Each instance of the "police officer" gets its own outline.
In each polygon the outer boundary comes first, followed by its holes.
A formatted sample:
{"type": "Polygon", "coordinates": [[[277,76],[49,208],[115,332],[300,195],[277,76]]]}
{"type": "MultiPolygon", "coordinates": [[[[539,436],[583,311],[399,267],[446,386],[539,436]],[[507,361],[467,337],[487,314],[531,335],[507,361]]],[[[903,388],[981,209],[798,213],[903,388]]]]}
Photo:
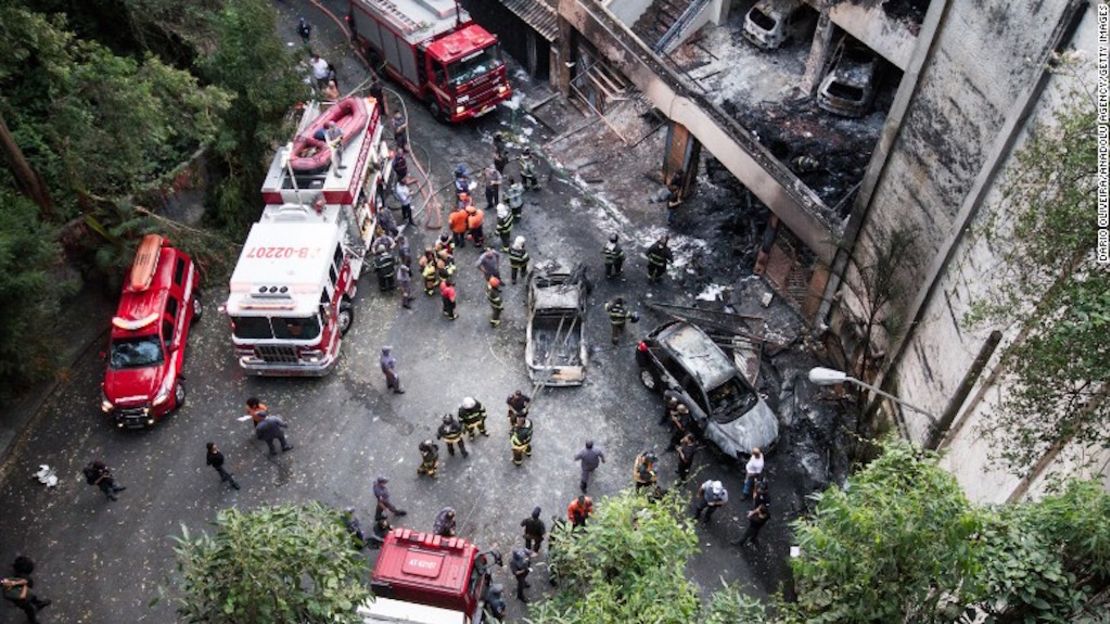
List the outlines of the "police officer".
{"type": "Polygon", "coordinates": [[[603,255],[605,267],[605,275],[607,279],[621,275],[625,256],[624,251],[618,242],[619,238],[615,233],[609,237],[609,241],[603,249],[603,255]]]}
{"type": "Polygon", "coordinates": [[[395,287],[395,280],[396,262],[392,253],[385,245],[377,247],[376,252],[374,265],[378,280],[380,292],[391,292],[395,287]]]}
{"type": "Polygon", "coordinates": [[[674,260],[673,254],[668,246],[669,242],[669,235],[664,235],[647,250],[648,268],[648,275],[649,281],[656,282],[665,274],[668,264],[674,260]]]}
{"type": "Polygon", "coordinates": [[[407,309],[411,309],[411,305],[413,300],[412,291],[412,285],[411,270],[407,264],[400,264],[397,269],[396,274],[396,281],[400,291],[401,295],[402,306],[407,309]]]}
{"type": "Polygon", "coordinates": [[[475,439],[479,433],[484,436],[488,437],[485,424],[487,413],[483,405],[478,401],[472,397],[465,397],[458,409],[458,417],[461,423],[466,429],[471,440],[475,439]]]}
{"type": "Polygon", "coordinates": [[[537,181],[535,167],[535,162],[530,148],[526,147],[523,152],[520,158],[520,166],[521,176],[525,189],[530,190],[538,190],[539,186],[537,181]]]}
{"type": "Polygon", "coordinates": [[[498,203],[496,207],[496,225],[495,230],[500,239],[502,252],[508,252],[513,222],[513,218],[509,208],[505,203],[498,203]]]}
{"type": "Polygon", "coordinates": [[[527,549],[519,548],[513,551],[509,567],[516,581],[516,593],[517,599],[524,603],[528,602],[523,591],[531,585],[525,580],[531,571],[531,554],[527,549]]]}
{"type": "Polygon", "coordinates": [[[436,478],[439,466],[438,455],[438,446],[432,439],[426,439],[418,445],[418,449],[421,455],[421,463],[417,470],[418,475],[426,475],[432,478],[436,478]]]}
{"type": "Polygon", "coordinates": [[[503,302],[501,294],[501,282],[499,278],[495,276],[491,276],[488,280],[487,285],[487,298],[491,307],[490,325],[497,328],[501,322],[501,315],[503,308],[503,302]]]}
{"type": "Polygon", "coordinates": [[[504,586],[498,583],[495,583],[489,586],[484,602],[485,615],[499,623],[503,622],[507,607],[503,597],[504,586]]]}
{"type": "Polygon", "coordinates": [[[629,312],[622,297],[617,297],[605,304],[604,308],[608,314],[610,320],[612,331],[611,341],[614,346],[618,344],[628,321],[637,322],[639,318],[637,314],[633,312],[629,312]]]}
{"type": "Polygon", "coordinates": [[[529,396],[523,394],[522,390],[516,390],[513,394],[507,398],[506,403],[508,406],[508,416],[510,428],[513,426],[517,417],[527,417],[529,413],[531,400],[529,396]]]}
{"type": "Polygon", "coordinates": [[[522,280],[526,275],[528,271],[528,265],[530,260],[530,256],[525,246],[526,240],[524,236],[517,236],[512,246],[509,251],[509,257],[511,272],[511,282],[516,285],[518,273],[522,280]]]}
{"type": "Polygon", "coordinates": [[[463,426],[452,414],[448,413],[443,416],[442,423],[439,427],[437,433],[437,438],[444,440],[450,457],[455,455],[455,444],[458,444],[461,454],[464,458],[469,456],[463,437],[463,426]]]}
{"type": "Polygon", "coordinates": [[[531,421],[525,416],[518,416],[515,422],[510,435],[510,439],[512,450],[512,461],[514,465],[519,466],[523,463],[525,456],[529,457],[533,454],[531,444],[533,429],[531,421]]]}

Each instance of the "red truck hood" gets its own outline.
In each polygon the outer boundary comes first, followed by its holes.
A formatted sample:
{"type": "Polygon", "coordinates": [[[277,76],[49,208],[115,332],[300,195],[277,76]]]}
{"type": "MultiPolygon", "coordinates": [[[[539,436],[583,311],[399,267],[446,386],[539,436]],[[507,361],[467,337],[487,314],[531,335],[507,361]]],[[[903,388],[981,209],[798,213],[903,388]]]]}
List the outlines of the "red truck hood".
{"type": "Polygon", "coordinates": [[[160,388],[163,378],[163,371],[161,366],[151,366],[146,367],[123,369],[108,369],[105,375],[103,387],[106,398],[114,403],[122,402],[126,405],[152,401],[160,388]]]}

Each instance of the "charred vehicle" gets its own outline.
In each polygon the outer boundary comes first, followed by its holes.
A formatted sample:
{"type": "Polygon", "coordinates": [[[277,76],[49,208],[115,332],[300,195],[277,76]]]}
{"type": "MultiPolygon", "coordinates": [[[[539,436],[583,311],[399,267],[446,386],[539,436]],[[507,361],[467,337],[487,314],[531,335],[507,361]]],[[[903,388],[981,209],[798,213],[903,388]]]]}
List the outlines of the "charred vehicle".
{"type": "Polygon", "coordinates": [[[581,385],[585,378],[587,363],[587,344],[584,328],[586,317],[586,300],[590,289],[585,266],[580,264],[571,269],[560,263],[552,262],[537,268],[530,280],[528,295],[528,308],[529,316],[526,333],[526,361],[532,381],[538,385],[555,386],[581,385]]]}
{"type": "Polygon", "coordinates": [[[670,321],[653,330],[638,344],[636,357],[643,386],[660,393],[666,390],[676,393],[687,407],[702,435],[730,457],[744,459],[755,446],[765,450],[774,446],[778,433],[777,417],[721,347],[699,327],[683,321],[670,321]]]}
{"type": "Polygon", "coordinates": [[[832,67],[820,84],[816,101],[819,107],[832,113],[848,117],[862,117],[868,113],[875,98],[878,75],[879,61],[875,54],[861,44],[846,41],[841,42],[834,56],[832,67]]]}

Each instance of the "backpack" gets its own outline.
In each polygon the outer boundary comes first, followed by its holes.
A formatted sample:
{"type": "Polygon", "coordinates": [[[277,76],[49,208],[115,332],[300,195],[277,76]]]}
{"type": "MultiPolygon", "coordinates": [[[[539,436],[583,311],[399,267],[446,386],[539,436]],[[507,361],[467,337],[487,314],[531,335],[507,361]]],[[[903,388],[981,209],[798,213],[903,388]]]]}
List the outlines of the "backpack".
{"type": "Polygon", "coordinates": [[[83,473],[86,479],[87,484],[91,485],[95,485],[97,480],[99,476],[99,473],[93,465],[90,464],[83,468],[83,473]]]}

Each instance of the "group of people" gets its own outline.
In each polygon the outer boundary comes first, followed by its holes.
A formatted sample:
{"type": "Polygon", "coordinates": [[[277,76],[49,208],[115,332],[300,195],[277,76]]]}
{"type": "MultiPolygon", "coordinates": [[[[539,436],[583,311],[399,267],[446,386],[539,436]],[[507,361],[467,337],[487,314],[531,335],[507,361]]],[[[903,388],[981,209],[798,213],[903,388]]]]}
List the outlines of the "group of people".
{"type": "MultiPolygon", "coordinates": [[[[454,413],[447,413],[442,416],[435,439],[426,439],[417,444],[421,459],[417,471],[418,475],[436,478],[440,467],[439,446],[436,440],[442,440],[446,446],[449,456],[455,456],[456,446],[463,459],[470,457],[466,444],[468,438],[472,443],[479,436],[490,437],[485,424],[488,414],[484,405],[473,397],[465,397],[454,413]]],[[[522,465],[525,457],[531,457],[533,425],[528,415],[532,399],[518,389],[506,399],[510,433],[511,460],[516,467],[522,465]]]]}

